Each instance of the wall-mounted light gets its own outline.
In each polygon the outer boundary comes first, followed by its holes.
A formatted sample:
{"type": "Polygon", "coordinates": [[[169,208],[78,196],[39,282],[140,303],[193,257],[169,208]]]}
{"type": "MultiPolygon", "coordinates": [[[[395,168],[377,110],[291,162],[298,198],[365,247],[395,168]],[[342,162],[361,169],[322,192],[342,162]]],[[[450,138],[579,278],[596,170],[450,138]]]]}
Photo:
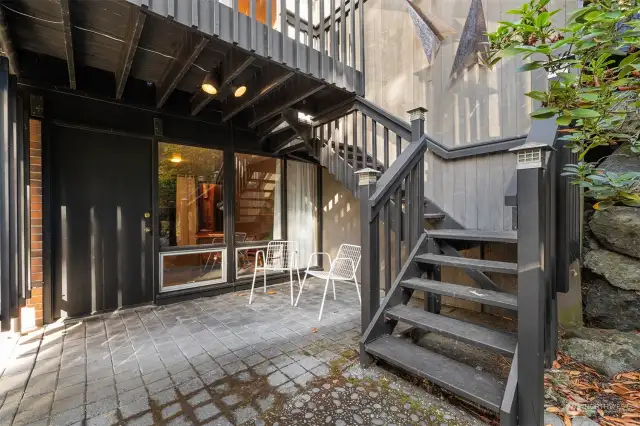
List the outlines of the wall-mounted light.
{"type": "Polygon", "coordinates": [[[170,161],[174,163],[179,163],[183,161],[180,153],[173,153],[171,157],[170,161]]]}
{"type": "Polygon", "coordinates": [[[201,89],[206,93],[210,95],[217,95],[219,87],[219,83],[216,75],[213,70],[208,72],[203,81],[201,85],[201,89]]]}
{"type": "Polygon", "coordinates": [[[247,91],[247,87],[244,85],[234,85],[233,87],[232,85],[232,90],[234,97],[238,98],[243,96],[246,92],[247,91]]]}

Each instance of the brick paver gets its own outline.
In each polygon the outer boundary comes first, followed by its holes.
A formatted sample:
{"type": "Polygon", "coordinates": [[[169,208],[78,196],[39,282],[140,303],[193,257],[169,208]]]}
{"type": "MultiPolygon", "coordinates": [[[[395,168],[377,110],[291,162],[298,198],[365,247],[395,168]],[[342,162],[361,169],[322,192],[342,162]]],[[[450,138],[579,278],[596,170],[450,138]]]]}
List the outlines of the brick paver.
{"type": "Polygon", "coordinates": [[[259,290],[252,305],[248,306],[248,292],[199,299],[161,307],[145,307],[78,321],[69,321],[50,325],[40,332],[21,338],[8,357],[0,377],[0,425],[48,424],[65,425],[77,424],[98,425],[123,424],[233,424],[252,423],[256,417],[287,397],[301,392],[310,381],[329,372],[329,362],[346,349],[356,347],[360,327],[358,298],[352,285],[337,285],[338,301],[328,296],[322,321],[316,321],[324,285],[312,279],[313,286],[303,294],[298,307],[291,307],[287,285],[268,288],[276,294],[265,294],[259,290]]]}

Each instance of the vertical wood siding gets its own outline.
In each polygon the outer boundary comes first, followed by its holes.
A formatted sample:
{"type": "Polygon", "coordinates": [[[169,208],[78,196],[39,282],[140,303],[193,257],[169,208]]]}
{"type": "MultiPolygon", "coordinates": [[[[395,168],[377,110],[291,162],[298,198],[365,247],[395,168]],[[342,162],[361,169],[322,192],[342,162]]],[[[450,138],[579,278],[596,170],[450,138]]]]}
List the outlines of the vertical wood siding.
{"type": "MultiPolygon", "coordinates": [[[[365,9],[366,98],[392,113],[406,120],[408,110],[420,106],[428,109],[426,128],[430,136],[450,147],[487,141],[492,139],[527,134],[530,124],[529,114],[536,106],[524,94],[529,91],[543,89],[546,84],[546,74],[516,73],[522,61],[516,58],[497,65],[493,71],[477,66],[468,69],[454,83],[449,78],[453,62],[470,5],[472,0],[413,0],[421,9],[436,16],[455,29],[457,33],[444,41],[432,64],[428,63],[403,0],[368,0],[365,9]]],[[[504,206],[504,193],[515,169],[515,155],[504,153],[446,161],[428,152],[425,161],[426,179],[425,194],[455,219],[469,229],[512,230],[512,208],[504,206]]],[[[519,7],[525,0],[483,0],[483,7],[489,31],[495,30],[500,20],[512,20],[516,17],[505,12],[519,7]]],[[[558,23],[564,23],[575,1],[569,0],[551,0],[550,10],[563,9],[556,16],[558,23]]]]}

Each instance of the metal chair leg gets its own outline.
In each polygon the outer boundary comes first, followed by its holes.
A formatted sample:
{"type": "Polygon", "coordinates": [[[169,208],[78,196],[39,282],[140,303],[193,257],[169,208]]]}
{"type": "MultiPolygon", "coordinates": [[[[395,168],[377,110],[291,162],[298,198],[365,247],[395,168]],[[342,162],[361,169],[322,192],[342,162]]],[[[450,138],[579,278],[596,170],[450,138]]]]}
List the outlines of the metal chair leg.
{"type": "Polygon", "coordinates": [[[335,280],[332,279],[333,293],[334,300],[338,300],[336,298],[335,283],[335,280]]]}
{"type": "Polygon", "coordinates": [[[290,269],[290,292],[291,306],[295,305],[294,304],[293,293],[293,278],[292,269],[290,269]]]}
{"type": "Polygon", "coordinates": [[[252,300],[254,289],[256,278],[257,272],[257,268],[255,268],[254,271],[253,281],[251,289],[250,296],[249,304],[253,303],[252,302],[252,300]]]}
{"type": "Polygon", "coordinates": [[[329,283],[329,278],[327,278],[323,295],[320,311],[318,319],[318,321],[321,321],[323,309],[325,301],[329,283]]]}
{"type": "Polygon", "coordinates": [[[300,286],[299,292],[295,302],[294,306],[297,306],[300,298],[300,296],[304,287],[305,282],[307,277],[307,273],[305,273],[304,277],[300,286]]]}

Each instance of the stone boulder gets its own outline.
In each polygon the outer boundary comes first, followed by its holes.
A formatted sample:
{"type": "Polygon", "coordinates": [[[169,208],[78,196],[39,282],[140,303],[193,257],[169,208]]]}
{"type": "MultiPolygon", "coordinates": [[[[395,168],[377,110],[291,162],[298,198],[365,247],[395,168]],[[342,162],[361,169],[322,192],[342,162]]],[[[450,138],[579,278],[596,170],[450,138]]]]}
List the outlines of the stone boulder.
{"type": "Polygon", "coordinates": [[[640,335],[630,332],[626,333],[615,330],[607,330],[584,328],[570,332],[560,343],[560,349],[575,360],[585,364],[606,375],[612,377],[619,373],[640,369],[640,335]]]}
{"type": "Polygon", "coordinates": [[[596,211],[589,223],[589,227],[599,242],[605,247],[616,252],[640,259],[640,208],[623,206],[615,206],[603,211],[596,211]]]}
{"type": "Polygon", "coordinates": [[[584,266],[596,274],[603,276],[611,285],[625,290],[640,291],[640,260],[611,251],[600,249],[595,249],[588,252],[584,257],[584,266]]]}
{"type": "Polygon", "coordinates": [[[640,329],[640,292],[623,290],[612,286],[604,280],[598,278],[590,279],[586,277],[583,283],[584,318],[587,324],[591,326],[610,329],[617,329],[623,331],[631,331],[640,329]]]}

